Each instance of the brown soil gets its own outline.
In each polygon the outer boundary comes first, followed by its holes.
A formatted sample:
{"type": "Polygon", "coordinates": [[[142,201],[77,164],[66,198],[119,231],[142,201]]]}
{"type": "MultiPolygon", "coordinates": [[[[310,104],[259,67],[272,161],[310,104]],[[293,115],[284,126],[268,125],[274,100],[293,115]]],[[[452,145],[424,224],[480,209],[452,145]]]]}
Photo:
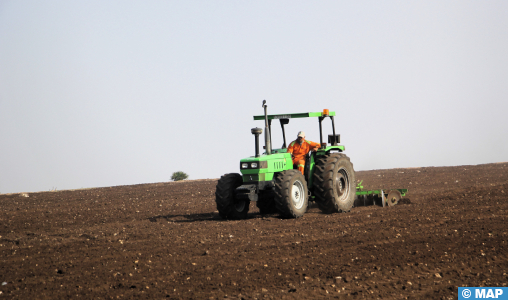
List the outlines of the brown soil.
{"type": "Polygon", "coordinates": [[[384,208],[373,206],[354,208],[348,213],[326,215],[313,205],[302,219],[281,219],[276,215],[260,216],[252,202],[248,220],[226,221],[220,219],[215,207],[214,193],[217,180],[204,180],[37,193],[0,195],[0,297],[25,299],[106,298],[167,298],[179,299],[238,298],[313,299],[317,298],[360,299],[456,299],[458,286],[508,286],[508,162],[489,165],[379,170],[357,172],[357,178],[364,180],[364,188],[410,188],[406,198],[398,206],[384,208]]]}

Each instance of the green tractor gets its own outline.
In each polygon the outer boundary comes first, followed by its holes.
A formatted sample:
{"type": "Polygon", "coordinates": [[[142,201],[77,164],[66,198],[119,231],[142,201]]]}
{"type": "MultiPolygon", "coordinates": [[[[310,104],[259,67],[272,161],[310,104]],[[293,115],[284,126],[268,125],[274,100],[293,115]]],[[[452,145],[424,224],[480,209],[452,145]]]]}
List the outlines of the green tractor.
{"type": "Polygon", "coordinates": [[[354,169],[349,157],[344,154],[345,148],[340,142],[340,135],[336,134],[334,120],[335,112],[326,110],[319,112],[267,115],[267,107],[265,99],[263,103],[264,115],[254,116],[254,120],[265,120],[265,153],[260,155],[259,148],[259,136],[264,131],[260,128],[254,128],[250,130],[255,137],[255,156],[241,159],[239,165],[241,174],[231,173],[221,176],[216,187],[216,201],[218,212],[223,219],[243,219],[247,217],[251,200],[255,201],[261,214],[277,213],[286,218],[295,218],[302,217],[306,211],[310,201],[315,201],[323,213],[347,212],[352,208],[355,201],[356,186],[354,169]],[[287,152],[285,131],[283,126],[289,123],[290,119],[304,118],[317,117],[319,121],[320,139],[321,148],[317,151],[312,151],[307,155],[304,174],[293,167],[291,154],[287,152]],[[271,149],[271,122],[276,119],[280,121],[284,142],[281,149],[271,149]],[[323,143],[322,121],[330,117],[333,133],[328,135],[328,143],[323,143]]]}

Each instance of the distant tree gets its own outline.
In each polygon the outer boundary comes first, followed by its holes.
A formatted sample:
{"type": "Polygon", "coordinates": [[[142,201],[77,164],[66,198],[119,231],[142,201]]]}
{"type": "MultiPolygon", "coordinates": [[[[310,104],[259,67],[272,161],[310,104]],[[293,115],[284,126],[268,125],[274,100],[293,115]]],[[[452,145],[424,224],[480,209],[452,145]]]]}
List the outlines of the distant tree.
{"type": "Polygon", "coordinates": [[[176,181],[184,180],[188,178],[188,175],[185,173],[181,171],[176,171],[178,172],[174,172],[171,177],[171,180],[176,181]]]}

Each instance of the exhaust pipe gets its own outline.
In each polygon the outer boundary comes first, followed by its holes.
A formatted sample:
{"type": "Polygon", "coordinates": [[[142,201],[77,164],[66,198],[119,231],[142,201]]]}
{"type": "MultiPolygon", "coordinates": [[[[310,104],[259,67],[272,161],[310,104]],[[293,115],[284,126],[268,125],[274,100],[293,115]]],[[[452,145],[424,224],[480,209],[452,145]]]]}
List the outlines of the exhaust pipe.
{"type": "Polygon", "coordinates": [[[262,107],[264,108],[265,120],[265,146],[266,154],[269,155],[271,154],[271,150],[270,135],[268,123],[267,113],[267,109],[266,100],[263,100],[263,102],[262,107]]]}
{"type": "Polygon", "coordinates": [[[259,151],[259,136],[262,132],[262,129],[256,127],[251,129],[251,133],[255,135],[255,157],[259,157],[260,156],[259,151]]]}

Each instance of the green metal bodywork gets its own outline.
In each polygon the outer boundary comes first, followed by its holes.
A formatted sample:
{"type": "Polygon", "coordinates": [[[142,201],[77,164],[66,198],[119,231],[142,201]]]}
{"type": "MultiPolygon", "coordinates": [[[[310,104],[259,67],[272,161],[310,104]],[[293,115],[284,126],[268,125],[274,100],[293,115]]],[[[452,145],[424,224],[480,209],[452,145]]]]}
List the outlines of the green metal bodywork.
{"type": "MultiPolygon", "coordinates": [[[[247,168],[240,168],[244,183],[250,183],[262,181],[272,181],[275,173],[291,169],[293,169],[293,165],[290,153],[287,153],[287,148],[282,149],[273,149],[271,155],[264,154],[259,157],[249,157],[240,160],[240,164],[245,163],[259,162],[266,161],[267,163],[267,168],[259,168],[255,169],[247,168]]],[[[333,150],[344,151],[345,147],[341,145],[339,146],[328,146],[322,149],[319,149],[315,155],[311,155],[308,186],[312,186],[312,180],[314,171],[315,159],[314,157],[324,155],[333,150]]]]}
{"type": "Polygon", "coordinates": [[[269,155],[264,154],[259,157],[252,157],[241,159],[240,164],[245,163],[259,162],[263,161],[267,161],[267,168],[251,169],[244,169],[240,168],[243,177],[243,181],[247,182],[268,181],[273,180],[273,176],[275,172],[283,172],[281,171],[292,169],[293,167],[291,158],[291,154],[287,153],[277,153],[269,155]]]}

